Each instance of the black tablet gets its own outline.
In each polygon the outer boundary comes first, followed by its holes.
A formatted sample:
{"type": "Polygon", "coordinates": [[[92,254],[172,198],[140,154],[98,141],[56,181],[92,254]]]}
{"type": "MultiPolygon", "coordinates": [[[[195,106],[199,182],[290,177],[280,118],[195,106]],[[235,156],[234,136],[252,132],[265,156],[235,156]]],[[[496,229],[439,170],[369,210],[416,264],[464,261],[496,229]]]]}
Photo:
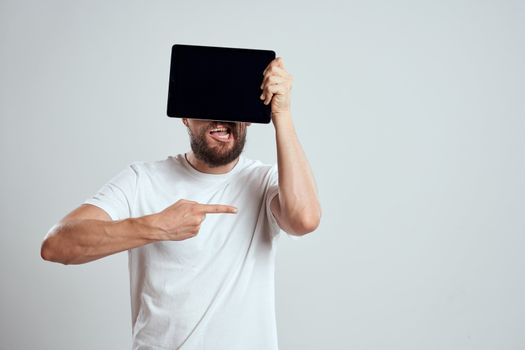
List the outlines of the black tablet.
{"type": "Polygon", "coordinates": [[[265,105],[260,98],[262,92],[260,88],[263,78],[263,71],[276,56],[274,51],[267,50],[174,44],[172,48],[167,113],[168,117],[203,119],[238,122],[269,123],[271,119],[271,104],[265,105]]]}

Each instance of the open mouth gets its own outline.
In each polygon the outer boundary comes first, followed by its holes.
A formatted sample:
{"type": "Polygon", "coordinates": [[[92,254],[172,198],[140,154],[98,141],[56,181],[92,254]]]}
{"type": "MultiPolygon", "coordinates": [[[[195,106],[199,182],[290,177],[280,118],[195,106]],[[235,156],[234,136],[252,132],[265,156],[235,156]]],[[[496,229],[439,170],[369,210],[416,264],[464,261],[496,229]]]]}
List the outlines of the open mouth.
{"type": "Polygon", "coordinates": [[[228,142],[232,137],[232,133],[230,128],[225,126],[221,126],[213,128],[209,131],[209,135],[215,140],[221,142],[228,142]]]}

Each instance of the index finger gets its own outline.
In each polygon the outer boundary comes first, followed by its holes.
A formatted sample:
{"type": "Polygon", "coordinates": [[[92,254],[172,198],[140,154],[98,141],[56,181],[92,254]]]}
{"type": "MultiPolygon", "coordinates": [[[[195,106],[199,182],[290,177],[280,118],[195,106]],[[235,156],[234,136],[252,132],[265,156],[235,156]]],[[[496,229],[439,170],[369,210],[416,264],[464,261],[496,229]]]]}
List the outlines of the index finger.
{"type": "Polygon", "coordinates": [[[214,204],[198,204],[198,209],[205,213],[237,213],[237,208],[233,206],[228,205],[214,204]]]}

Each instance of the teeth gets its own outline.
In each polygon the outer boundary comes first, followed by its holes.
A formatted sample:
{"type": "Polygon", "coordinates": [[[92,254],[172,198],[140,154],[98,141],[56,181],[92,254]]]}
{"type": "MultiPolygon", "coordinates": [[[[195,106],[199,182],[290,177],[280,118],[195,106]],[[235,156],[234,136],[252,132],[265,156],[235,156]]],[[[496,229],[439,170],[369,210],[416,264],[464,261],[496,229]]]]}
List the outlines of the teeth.
{"type": "Polygon", "coordinates": [[[225,128],[215,128],[217,129],[212,129],[211,132],[226,132],[229,130],[225,128]]]}

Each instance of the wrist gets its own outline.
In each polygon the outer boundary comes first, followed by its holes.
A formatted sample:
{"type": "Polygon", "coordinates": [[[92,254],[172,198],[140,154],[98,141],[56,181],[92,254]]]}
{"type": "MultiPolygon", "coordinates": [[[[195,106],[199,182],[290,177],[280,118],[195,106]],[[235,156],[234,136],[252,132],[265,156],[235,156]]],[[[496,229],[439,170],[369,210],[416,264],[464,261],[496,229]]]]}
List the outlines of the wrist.
{"type": "Polygon", "coordinates": [[[284,112],[272,113],[272,121],[274,125],[276,128],[289,126],[289,127],[293,126],[291,111],[284,111],[284,112]]]}
{"type": "Polygon", "coordinates": [[[155,215],[154,214],[150,215],[146,215],[141,217],[127,219],[131,226],[131,230],[141,239],[147,242],[153,242],[163,240],[164,229],[163,230],[155,224],[155,215]]]}

